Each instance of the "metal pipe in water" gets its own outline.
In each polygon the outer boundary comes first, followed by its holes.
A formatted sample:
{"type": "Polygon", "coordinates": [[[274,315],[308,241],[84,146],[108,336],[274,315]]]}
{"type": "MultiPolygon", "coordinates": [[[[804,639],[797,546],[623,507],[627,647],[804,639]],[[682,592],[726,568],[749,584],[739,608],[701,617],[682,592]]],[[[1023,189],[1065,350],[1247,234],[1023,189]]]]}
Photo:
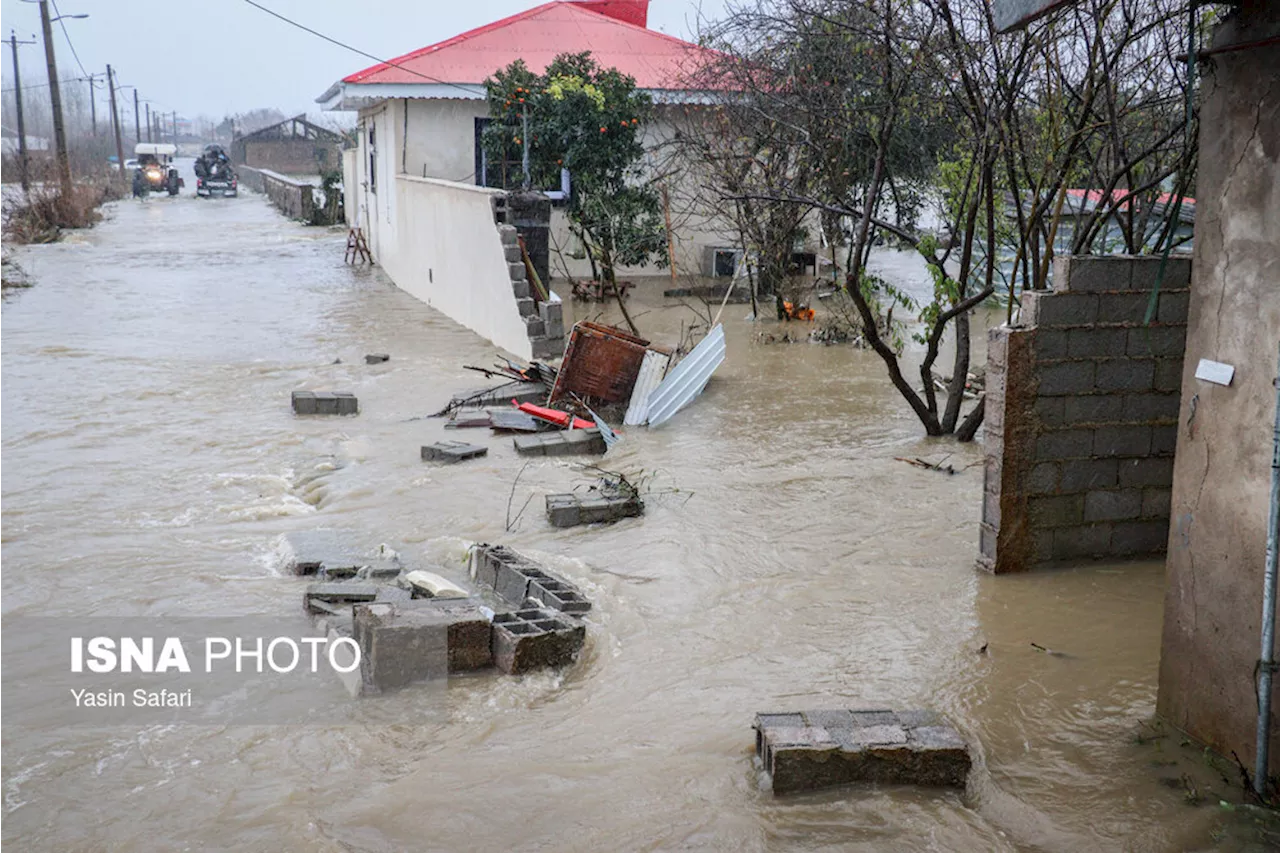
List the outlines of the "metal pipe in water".
{"type": "Polygon", "coordinates": [[[1259,693],[1256,752],[1253,784],[1255,793],[1265,797],[1269,766],[1269,747],[1272,680],[1274,661],[1274,629],[1276,609],[1277,575],[1277,553],[1280,548],[1280,358],[1277,359],[1277,377],[1274,382],[1276,389],[1276,416],[1274,425],[1270,499],[1265,563],[1258,689],[1259,693]]]}

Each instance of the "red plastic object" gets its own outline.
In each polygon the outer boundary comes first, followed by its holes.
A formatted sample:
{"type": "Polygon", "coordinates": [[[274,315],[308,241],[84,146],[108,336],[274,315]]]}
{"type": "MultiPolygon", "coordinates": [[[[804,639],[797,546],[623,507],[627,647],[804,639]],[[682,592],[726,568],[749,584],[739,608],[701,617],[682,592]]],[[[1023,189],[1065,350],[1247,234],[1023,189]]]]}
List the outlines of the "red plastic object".
{"type": "MultiPolygon", "coordinates": [[[[540,419],[554,424],[563,428],[569,426],[571,415],[565,412],[541,406],[531,403],[518,403],[512,399],[513,404],[521,411],[540,419]]],[[[573,429],[583,429],[596,427],[594,423],[580,418],[573,417],[573,429]]]]}

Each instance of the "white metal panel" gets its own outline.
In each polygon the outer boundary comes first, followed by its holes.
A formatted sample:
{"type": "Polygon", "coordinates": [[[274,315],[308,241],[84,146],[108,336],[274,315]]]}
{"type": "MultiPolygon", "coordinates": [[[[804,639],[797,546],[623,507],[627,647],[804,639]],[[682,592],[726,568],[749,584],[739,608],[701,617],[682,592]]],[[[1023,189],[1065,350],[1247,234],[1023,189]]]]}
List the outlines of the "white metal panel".
{"type": "Polygon", "coordinates": [[[726,352],[723,326],[718,324],[672,371],[649,398],[649,426],[657,426],[665,422],[701,393],[710,377],[724,360],[726,352]]]}
{"type": "Polygon", "coordinates": [[[663,380],[670,362],[670,354],[649,350],[644,355],[642,362],[624,420],[624,425],[643,425],[648,419],[650,397],[663,380]]]}

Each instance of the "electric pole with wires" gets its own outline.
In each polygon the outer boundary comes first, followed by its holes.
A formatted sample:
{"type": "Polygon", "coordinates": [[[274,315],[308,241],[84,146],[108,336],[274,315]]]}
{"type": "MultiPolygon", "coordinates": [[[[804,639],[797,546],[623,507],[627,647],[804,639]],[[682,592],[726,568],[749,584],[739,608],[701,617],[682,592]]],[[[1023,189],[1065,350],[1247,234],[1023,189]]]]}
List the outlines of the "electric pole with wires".
{"type": "Polygon", "coordinates": [[[19,45],[36,44],[36,40],[22,41],[18,40],[15,33],[11,29],[11,36],[8,41],[12,51],[14,77],[17,127],[19,151],[19,174],[21,184],[24,194],[29,193],[29,159],[25,129],[22,95],[22,88],[18,56],[18,49],[19,45]]]}

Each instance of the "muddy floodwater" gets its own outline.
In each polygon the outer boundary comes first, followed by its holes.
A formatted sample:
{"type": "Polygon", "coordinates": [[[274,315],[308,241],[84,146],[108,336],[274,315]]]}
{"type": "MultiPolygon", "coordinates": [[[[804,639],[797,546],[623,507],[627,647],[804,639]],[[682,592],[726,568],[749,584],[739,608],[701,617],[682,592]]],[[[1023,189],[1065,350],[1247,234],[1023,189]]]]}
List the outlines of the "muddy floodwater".
{"type": "MultiPolygon", "coordinates": [[[[541,515],[541,494],[574,485],[582,474],[555,460],[525,466],[506,439],[450,433],[427,415],[483,379],[462,366],[492,364],[494,347],[396,288],[379,271],[343,266],[344,233],[285,222],[259,196],[210,202],[187,195],[114,204],[104,224],[59,243],[16,252],[35,286],[7,294],[3,307],[3,617],[257,615],[301,624],[301,580],[280,575],[273,558],[284,533],[343,526],[398,544],[407,562],[460,579],[467,542],[504,542],[537,555],[584,588],[595,604],[581,660],[561,674],[471,677],[379,698],[348,699],[335,679],[331,701],[354,705],[343,724],[115,726],[6,723],[3,742],[3,841],[15,851],[143,850],[368,851],[435,850],[1182,850],[1247,848],[1223,823],[1220,773],[1196,751],[1143,725],[1154,714],[1163,582],[1159,563],[1110,565],[997,579],[975,572],[982,448],[927,440],[872,354],[841,346],[758,344],[744,305],[725,309],[729,357],[703,396],[660,430],[629,429],[607,464],[652,476],[647,514],[607,527],[552,530],[541,515]],[[777,800],[761,788],[752,760],[754,712],[821,707],[936,708],[972,741],[976,765],[966,792],[865,787],[777,800]],[[294,419],[287,400],[298,387],[355,391],[363,410],[357,418],[294,419]],[[419,445],[457,436],[490,445],[487,458],[438,468],[418,460],[419,445]],[[907,465],[894,457],[946,457],[953,477],[907,465]],[[366,352],[390,352],[389,364],[365,366],[366,352]],[[533,495],[512,534],[503,527],[533,495]]],[[[660,280],[640,286],[630,306],[645,333],[673,344],[692,312],[662,299],[660,280]]],[[[909,279],[910,261],[885,254],[877,263],[909,279]]],[[[5,679],[5,703],[27,686],[5,679]]]]}

